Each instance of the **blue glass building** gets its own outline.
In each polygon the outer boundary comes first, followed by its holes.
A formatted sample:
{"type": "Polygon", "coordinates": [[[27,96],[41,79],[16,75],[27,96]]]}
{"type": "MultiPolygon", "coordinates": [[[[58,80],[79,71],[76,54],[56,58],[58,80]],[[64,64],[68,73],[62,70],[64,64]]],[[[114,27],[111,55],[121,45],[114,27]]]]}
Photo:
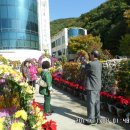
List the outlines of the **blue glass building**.
{"type": "Polygon", "coordinates": [[[85,35],[85,33],[84,29],[80,28],[69,28],[68,31],[68,37],[71,38],[69,37],[74,37],[82,35],[85,35]]]}
{"type": "Polygon", "coordinates": [[[38,50],[40,49],[39,45],[38,32],[38,19],[37,4],[37,0],[0,0],[0,50],[11,49],[27,49],[38,50]]]}

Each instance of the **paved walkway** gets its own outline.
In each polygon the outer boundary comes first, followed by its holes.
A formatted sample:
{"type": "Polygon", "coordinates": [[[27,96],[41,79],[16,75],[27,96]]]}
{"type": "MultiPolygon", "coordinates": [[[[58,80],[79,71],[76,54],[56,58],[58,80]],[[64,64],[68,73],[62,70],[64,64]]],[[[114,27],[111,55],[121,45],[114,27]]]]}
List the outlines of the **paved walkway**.
{"type": "MultiPolygon", "coordinates": [[[[70,94],[59,89],[55,87],[55,91],[53,95],[52,94],[52,99],[51,101],[52,107],[55,112],[50,116],[47,117],[48,120],[52,119],[53,120],[57,122],[57,130],[93,130],[130,130],[130,124],[126,124],[122,122],[120,122],[116,124],[113,123],[113,119],[115,119],[118,117],[112,117],[112,115],[110,113],[106,112],[102,113],[102,117],[105,117],[111,121],[108,123],[99,124],[91,125],[88,126],[83,124],[84,123],[77,123],[76,120],[81,119],[80,122],[83,122],[82,118],[83,119],[85,119],[87,114],[86,109],[85,101],[82,101],[70,94]]],[[[42,103],[44,102],[43,96],[38,93],[38,87],[37,85],[36,90],[35,98],[37,102],[42,103]]]]}

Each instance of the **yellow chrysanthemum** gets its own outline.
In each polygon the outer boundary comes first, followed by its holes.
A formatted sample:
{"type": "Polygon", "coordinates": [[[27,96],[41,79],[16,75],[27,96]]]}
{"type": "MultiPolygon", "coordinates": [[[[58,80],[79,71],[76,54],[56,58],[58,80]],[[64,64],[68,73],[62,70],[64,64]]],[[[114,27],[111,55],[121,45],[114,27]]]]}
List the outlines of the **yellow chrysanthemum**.
{"type": "Polygon", "coordinates": [[[1,118],[0,119],[0,123],[3,123],[5,119],[5,117],[1,118]]]}
{"type": "Polygon", "coordinates": [[[43,112],[41,111],[38,113],[38,117],[42,117],[43,119],[43,112]]]}
{"type": "Polygon", "coordinates": [[[25,92],[29,94],[33,94],[34,92],[34,90],[28,87],[27,87],[25,91],[25,92]]]}
{"type": "Polygon", "coordinates": [[[38,107],[36,107],[35,111],[37,115],[40,111],[40,108],[38,107]]]}
{"type": "Polygon", "coordinates": [[[0,130],[3,130],[4,128],[3,124],[1,122],[0,124],[0,130]]]}
{"type": "Polygon", "coordinates": [[[20,116],[23,120],[27,120],[27,113],[23,110],[19,110],[21,111],[17,111],[15,114],[15,118],[19,118],[20,116]]]}
{"type": "Polygon", "coordinates": [[[15,81],[20,81],[22,78],[21,72],[20,74],[18,71],[14,70],[9,66],[5,65],[0,65],[0,74],[2,75],[6,74],[7,75],[12,75],[12,78],[13,76],[15,81]]]}
{"type": "Polygon", "coordinates": [[[25,127],[24,123],[20,122],[14,122],[11,126],[11,130],[24,130],[24,125],[25,127]]]}
{"type": "Polygon", "coordinates": [[[20,107],[20,103],[19,104],[20,100],[19,102],[19,98],[15,97],[12,97],[12,100],[11,105],[17,107],[17,108],[20,107]]]}

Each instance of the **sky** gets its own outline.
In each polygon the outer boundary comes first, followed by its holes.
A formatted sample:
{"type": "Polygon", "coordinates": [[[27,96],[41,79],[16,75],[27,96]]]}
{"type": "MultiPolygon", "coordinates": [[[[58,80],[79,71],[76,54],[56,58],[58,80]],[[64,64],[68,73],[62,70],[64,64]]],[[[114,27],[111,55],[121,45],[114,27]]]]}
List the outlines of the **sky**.
{"type": "Polygon", "coordinates": [[[78,17],[82,14],[88,12],[93,9],[97,7],[101,4],[107,1],[108,0],[49,0],[49,7],[50,17],[50,21],[57,20],[55,19],[65,18],[78,17]]]}

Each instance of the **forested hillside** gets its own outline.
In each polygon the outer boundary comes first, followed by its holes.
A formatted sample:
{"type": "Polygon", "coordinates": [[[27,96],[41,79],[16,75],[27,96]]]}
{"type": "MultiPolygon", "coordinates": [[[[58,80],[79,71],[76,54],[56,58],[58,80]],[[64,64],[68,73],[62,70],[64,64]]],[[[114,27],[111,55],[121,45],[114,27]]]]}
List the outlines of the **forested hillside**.
{"type": "MultiPolygon", "coordinates": [[[[110,50],[114,55],[119,54],[120,54],[120,48],[119,50],[120,45],[120,41],[122,36],[128,33],[129,35],[130,33],[130,28],[128,28],[128,25],[124,16],[124,12],[129,9],[130,9],[130,0],[109,0],[105,3],[104,3],[95,9],[94,9],[87,13],[83,14],[78,18],[61,19],[57,20],[51,22],[51,35],[53,35],[55,34],[62,29],[66,27],[82,27],[87,29],[89,34],[98,35],[100,35],[101,39],[103,43],[103,48],[106,49],[110,50]]],[[[87,4],[86,5],[87,7],[87,4]]]]}
{"type": "Polygon", "coordinates": [[[74,25],[76,20],[78,19],[76,18],[69,18],[65,19],[59,19],[52,22],[51,23],[50,25],[51,29],[51,36],[55,35],[57,33],[63,29],[64,28],[70,27],[74,25]]]}

